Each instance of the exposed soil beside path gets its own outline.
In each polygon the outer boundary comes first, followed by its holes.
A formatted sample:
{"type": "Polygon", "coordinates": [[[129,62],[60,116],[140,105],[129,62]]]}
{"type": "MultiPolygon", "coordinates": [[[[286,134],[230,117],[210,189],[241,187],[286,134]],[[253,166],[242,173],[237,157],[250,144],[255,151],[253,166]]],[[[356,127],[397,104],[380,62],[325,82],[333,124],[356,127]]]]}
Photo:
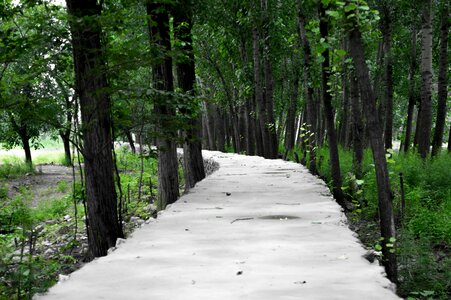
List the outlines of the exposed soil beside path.
{"type": "Polygon", "coordinates": [[[9,187],[9,197],[11,198],[18,194],[21,188],[25,188],[32,194],[32,201],[31,205],[34,207],[38,205],[39,201],[61,197],[71,190],[70,186],[73,180],[72,169],[73,168],[60,165],[52,164],[45,164],[35,166],[36,174],[30,174],[5,181],[9,187]],[[64,189],[64,185],[60,182],[66,182],[67,189],[64,189]],[[60,183],[60,188],[57,187],[60,183]]]}

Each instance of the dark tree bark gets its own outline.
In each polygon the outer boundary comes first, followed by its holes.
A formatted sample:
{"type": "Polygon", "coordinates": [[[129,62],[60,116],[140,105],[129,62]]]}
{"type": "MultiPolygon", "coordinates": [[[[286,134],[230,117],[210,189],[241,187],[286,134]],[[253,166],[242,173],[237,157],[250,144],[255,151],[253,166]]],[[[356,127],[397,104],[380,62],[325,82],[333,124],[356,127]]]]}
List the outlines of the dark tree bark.
{"type": "Polygon", "coordinates": [[[116,245],[116,239],[123,236],[122,228],[118,218],[117,203],[113,168],[111,124],[110,113],[110,99],[105,90],[108,86],[105,70],[105,60],[101,42],[102,31],[99,19],[101,12],[101,7],[96,0],[79,1],[73,0],[66,0],[67,8],[70,20],[75,71],[76,92],[79,97],[82,123],[83,148],[88,216],[87,220],[90,255],[95,257],[107,255],[108,249],[116,245]]]}
{"type": "MultiPolygon", "coordinates": [[[[345,200],[341,187],[342,187],[342,183],[339,159],[337,140],[334,121],[334,114],[332,104],[332,96],[328,83],[330,79],[330,62],[329,49],[327,48],[322,54],[324,59],[322,63],[322,72],[321,81],[322,95],[324,106],[324,113],[326,121],[328,144],[331,168],[332,180],[332,191],[335,199],[342,207],[346,209],[345,200]]],[[[322,38],[327,39],[328,37],[328,23],[326,13],[326,9],[321,3],[320,14],[320,33],[322,38]]]]}
{"type": "Polygon", "coordinates": [[[217,121],[215,127],[216,128],[215,133],[215,141],[216,139],[215,145],[217,145],[217,150],[224,152],[226,151],[226,144],[229,145],[228,143],[225,116],[225,114],[219,106],[215,106],[216,120],[217,121]]]}
{"type": "Polygon", "coordinates": [[[384,84],[383,101],[385,109],[385,113],[384,120],[385,127],[384,129],[385,149],[392,149],[393,147],[392,143],[393,137],[393,95],[394,91],[393,84],[393,62],[391,50],[392,46],[392,9],[390,4],[383,0],[380,9],[382,17],[381,21],[381,29],[383,36],[383,45],[384,67],[384,77],[383,75],[384,84]]]}
{"type": "Polygon", "coordinates": [[[218,117],[216,110],[217,109],[215,105],[210,103],[211,102],[206,101],[205,103],[204,101],[206,111],[205,118],[206,127],[208,135],[208,146],[209,150],[217,150],[216,141],[216,136],[215,123],[219,122],[221,120],[217,120],[217,115],[218,117]]]}
{"type": "Polygon", "coordinates": [[[349,109],[350,105],[349,100],[350,98],[348,94],[348,81],[346,80],[348,71],[344,67],[342,78],[342,83],[343,87],[342,88],[343,92],[342,99],[343,107],[342,111],[343,113],[342,117],[342,121],[340,125],[339,138],[340,136],[339,141],[343,146],[346,149],[350,148],[349,147],[350,124],[349,109]]]}
{"type": "Polygon", "coordinates": [[[432,0],[425,0],[423,4],[424,4],[422,16],[422,44],[421,67],[420,65],[422,82],[421,87],[421,101],[420,122],[418,140],[418,150],[421,157],[425,159],[429,153],[432,122],[432,0]]]}
{"type": "Polygon", "coordinates": [[[305,27],[306,19],[302,9],[302,4],[299,3],[298,19],[299,35],[301,42],[303,54],[303,78],[304,94],[306,106],[306,111],[307,119],[305,123],[308,125],[309,129],[308,137],[309,159],[308,166],[311,173],[315,175],[317,174],[316,157],[316,148],[318,135],[317,126],[318,119],[317,118],[317,107],[314,101],[313,94],[313,89],[310,83],[312,70],[311,69],[311,50],[309,41],[307,37],[305,27]]]}
{"type": "MultiPolygon", "coordinates": [[[[66,118],[65,123],[61,129],[59,130],[59,134],[63,142],[64,151],[65,155],[65,163],[66,165],[70,165],[72,164],[71,155],[70,142],[70,138],[72,122],[73,122],[72,117],[73,105],[69,97],[66,92],[64,92],[65,96],[65,102],[66,118]]],[[[62,83],[61,85],[57,80],[58,85],[62,88],[62,83]]]]}
{"type": "Polygon", "coordinates": [[[297,67],[299,64],[295,58],[294,62],[295,68],[292,88],[289,107],[288,108],[286,124],[285,137],[285,150],[290,151],[294,148],[295,143],[296,123],[296,119],[297,105],[299,93],[299,72],[297,67]]]}
{"type": "Polygon", "coordinates": [[[448,70],[449,66],[448,59],[448,52],[449,30],[450,25],[449,16],[449,0],[442,0],[442,5],[440,29],[440,49],[438,83],[438,97],[437,114],[434,135],[432,145],[432,155],[438,154],[441,150],[446,119],[447,107],[447,99],[448,93],[447,89],[448,81],[448,70]]]}
{"type": "Polygon", "coordinates": [[[260,37],[257,29],[255,27],[253,30],[253,55],[254,77],[254,93],[258,110],[258,119],[260,128],[262,145],[261,149],[257,147],[257,155],[262,156],[266,158],[270,157],[269,151],[270,145],[269,137],[269,133],[266,120],[266,108],[265,97],[263,91],[261,75],[261,66],[260,49],[259,45],[260,41],[260,37]],[[259,153],[258,151],[263,151],[259,153]]]}
{"type": "Polygon", "coordinates": [[[404,152],[408,152],[411,144],[412,129],[412,125],[415,103],[416,103],[415,88],[415,74],[417,70],[417,58],[416,60],[417,52],[417,45],[416,47],[417,42],[416,37],[417,31],[415,26],[412,26],[412,41],[410,57],[409,80],[408,103],[408,107],[406,124],[406,128],[404,144],[404,152]]]}
{"type": "Polygon", "coordinates": [[[262,39],[264,47],[263,59],[264,63],[264,70],[265,88],[264,95],[265,117],[264,115],[265,123],[264,129],[268,138],[267,158],[276,159],[278,156],[278,141],[277,137],[276,124],[274,116],[273,82],[272,66],[270,56],[270,44],[269,46],[270,35],[269,30],[270,24],[268,12],[268,0],[261,0],[261,13],[263,33],[262,39]]]}
{"type": "Polygon", "coordinates": [[[355,72],[351,72],[350,77],[350,90],[351,106],[352,128],[352,136],[353,154],[354,152],[353,161],[353,167],[355,171],[356,178],[361,178],[363,174],[362,170],[363,154],[364,150],[363,139],[364,132],[362,114],[362,108],[360,102],[359,92],[357,78],[356,80],[355,72]]]}
{"type": "MultiPolygon", "coordinates": [[[[269,56],[269,49],[267,49],[265,60],[265,94],[266,116],[266,127],[268,131],[269,141],[269,150],[268,154],[270,159],[276,159],[278,156],[278,141],[276,128],[276,124],[274,116],[274,110],[273,87],[273,82],[272,67],[269,56]]],[[[267,37],[264,38],[267,40],[267,37]]]]}
{"type": "Polygon", "coordinates": [[[387,245],[391,239],[396,237],[395,227],[393,213],[391,193],[388,170],[386,161],[384,144],[382,136],[382,130],[376,106],[375,97],[370,81],[369,70],[365,60],[365,56],[362,42],[361,33],[354,23],[349,33],[350,55],[353,60],[365,115],[367,122],[367,128],[370,144],[372,149],[375,166],[378,196],[381,234],[384,240],[382,243],[383,261],[388,278],[393,282],[397,283],[397,268],[396,255],[393,249],[388,248],[387,245]]]}
{"type": "MultiPolygon", "coordinates": [[[[27,134],[25,129],[25,131],[19,133],[25,155],[25,163],[31,166],[32,164],[32,160],[30,143],[30,139],[27,134]]],[[[26,126],[25,127],[26,129],[26,126]]]]}
{"type": "Polygon", "coordinates": [[[16,121],[13,116],[12,113],[8,112],[8,115],[9,119],[14,131],[18,134],[25,154],[25,163],[29,165],[31,168],[32,164],[32,160],[30,142],[30,136],[28,128],[27,122],[22,119],[22,116],[19,121],[16,121]]]}
{"type": "Polygon", "coordinates": [[[156,128],[157,136],[158,162],[158,208],[163,209],[169,204],[175,203],[179,195],[178,164],[176,146],[177,128],[174,128],[173,119],[176,113],[174,108],[171,104],[171,96],[160,92],[173,93],[173,87],[172,60],[168,53],[171,49],[169,22],[168,10],[168,6],[159,3],[147,2],[148,25],[151,47],[158,47],[157,57],[154,57],[155,61],[152,65],[152,75],[153,87],[158,91],[155,95],[154,100],[154,111],[157,121],[156,128]]]}
{"type": "Polygon", "coordinates": [[[71,163],[71,158],[70,139],[70,130],[64,129],[66,130],[60,131],[60,136],[62,140],[64,149],[65,157],[65,163],[66,165],[70,165],[71,163]]]}
{"type": "Polygon", "coordinates": [[[246,149],[247,155],[253,156],[256,152],[255,148],[256,144],[255,139],[255,130],[253,116],[254,111],[252,107],[252,100],[253,102],[252,96],[247,100],[245,108],[245,114],[246,120],[245,118],[247,132],[246,149]]]}
{"type": "Polygon", "coordinates": [[[448,153],[451,152],[451,124],[449,129],[448,144],[448,148],[447,146],[448,153]]]}
{"type": "Polygon", "coordinates": [[[254,108],[255,106],[254,114],[252,120],[254,129],[254,136],[256,143],[256,152],[257,156],[264,156],[264,148],[263,135],[260,124],[260,117],[258,113],[255,112],[258,111],[258,104],[255,103],[256,100],[255,95],[255,91],[254,93],[254,108]]]}
{"type": "Polygon", "coordinates": [[[417,102],[418,106],[418,109],[416,115],[416,124],[414,137],[413,146],[417,148],[418,146],[418,142],[420,133],[421,121],[421,115],[422,117],[421,110],[421,99],[417,102]]]}
{"type": "MultiPolygon", "coordinates": [[[[186,55],[185,59],[176,63],[177,74],[179,86],[183,92],[190,96],[194,96],[195,74],[194,54],[193,52],[191,28],[192,28],[192,14],[189,0],[183,0],[178,3],[177,7],[173,9],[174,25],[174,36],[182,45],[179,50],[186,55]]],[[[183,146],[184,158],[184,162],[185,190],[187,191],[195,186],[195,184],[205,178],[205,173],[202,154],[200,123],[200,119],[197,115],[193,116],[194,112],[189,109],[185,109],[180,112],[186,115],[188,120],[187,128],[184,131],[184,142],[183,146]]],[[[190,107],[189,102],[187,106],[190,107]]]]}
{"type": "MultiPolygon", "coordinates": [[[[244,122],[245,132],[246,140],[245,138],[246,152],[247,155],[255,155],[255,148],[256,144],[255,139],[255,130],[254,126],[253,115],[255,112],[253,96],[254,95],[246,96],[246,100],[244,106],[244,122]]],[[[240,55],[243,66],[247,66],[250,62],[246,46],[246,42],[247,36],[241,33],[240,38],[240,55]]],[[[250,83],[252,81],[252,77],[250,75],[250,71],[246,73],[250,83]]]]}
{"type": "Polygon", "coordinates": [[[125,127],[127,128],[123,128],[123,131],[126,137],[129,144],[131,150],[133,154],[136,154],[136,149],[132,134],[129,128],[125,127]]]}
{"type": "MultiPolygon", "coordinates": [[[[201,120],[202,122],[202,143],[203,149],[206,149],[211,150],[209,146],[210,140],[208,130],[208,118],[207,113],[203,113],[202,116],[201,120]]],[[[205,105],[203,102],[203,108],[205,111],[205,105]]]]}

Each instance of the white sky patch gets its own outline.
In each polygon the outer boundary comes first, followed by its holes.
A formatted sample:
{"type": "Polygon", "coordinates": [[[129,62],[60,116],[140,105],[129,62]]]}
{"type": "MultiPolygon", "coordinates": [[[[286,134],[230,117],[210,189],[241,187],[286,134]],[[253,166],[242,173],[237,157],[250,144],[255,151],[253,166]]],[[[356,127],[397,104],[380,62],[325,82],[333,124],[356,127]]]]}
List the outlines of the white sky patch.
{"type": "MultiPolygon", "coordinates": [[[[49,2],[62,6],[66,7],[66,3],[65,0],[50,0],[49,2]]],[[[20,4],[20,0],[12,0],[12,4],[15,6],[18,6],[20,4]]]]}

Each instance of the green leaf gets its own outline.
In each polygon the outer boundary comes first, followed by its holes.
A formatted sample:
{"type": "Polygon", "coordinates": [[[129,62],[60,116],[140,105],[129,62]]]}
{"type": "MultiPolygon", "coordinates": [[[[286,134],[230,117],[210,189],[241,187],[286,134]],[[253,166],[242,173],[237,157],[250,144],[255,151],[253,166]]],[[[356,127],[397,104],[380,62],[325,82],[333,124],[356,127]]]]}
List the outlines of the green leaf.
{"type": "Polygon", "coordinates": [[[381,251],[382,250],[382,246],[380,244],[376,244],[374,248],[376,251],[381,251]]]}
{"type": "Polygon", "coordinates": [[[364,184],[365,181],[360,179],[358,179],[355,181],[357,185],[360,185],[364,184]]]}
{"type": "Polygon", "coordinates": [[[356,9],[357,5],[354,3],[350,3],[346,5],[344,9],[346,11],[344,12],[348,12],[356,9]]]}
{"type": "Polygon", "coordinates": [[[345,56],[347,52],[346,51],[342,49],[337,49],[339,50],[336,50],[337,55],[341,57],[344,57],[345,56]]]}
{"type": "Polygon", "coordinates": [[[341,16],[340,15],[338,11],[332,11],[328,10],[327,12],[326,10],[326,14],[336,19],[337,19],[341,16]]]}

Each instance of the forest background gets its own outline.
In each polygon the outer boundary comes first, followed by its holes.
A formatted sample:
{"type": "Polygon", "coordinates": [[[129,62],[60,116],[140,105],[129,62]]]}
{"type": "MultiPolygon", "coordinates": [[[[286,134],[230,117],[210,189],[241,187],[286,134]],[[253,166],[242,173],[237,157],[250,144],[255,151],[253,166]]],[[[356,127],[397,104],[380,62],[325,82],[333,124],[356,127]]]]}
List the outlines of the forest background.
{"type": "MultiPolygon", "coordinates": [[[[67,263],[54,259],[50,276],[38,275],[39,264],[48,265],[48,259],[26,248],[40,238],[35,229],[46,219],[72,215],[76,223],[85,214],[90,223],[80,222],[88,237],[87,259],[104,255],[124,234],[123,219],[128,217],[124,203],[133,198],[147,205],[154,201],[158,210],[178,199],[181,190],[188,190],[206,175],[200,148],[297,161],[327,182],[335,198],[345,211],[364,244],[374,249],[374,256],[384,264],[389,278],[398,285],[398,293],[404,297],[445,299],[451,295],[450,243],[451,239],[451,177],[449,101],[449,0],[397,1],[324,0],[254,1],[142,1],[136,0],[66,1],[66,7],[52,1],[6,1],[0,5],[0,140],[4,148],[23,147],[25,163],[3,161],[1,165],[1,251],[5,254],[0,271],[2,280],[1,295],[24,297],[49,286],[67,263]],[[8,178],[33,172],[32,148],[41,148],[43,133],[60,139],[65,153],[61,162],[67,165],[84,165],[76,172],[80,178],[58,212],[38,214],[27,203],[26,190],[14,198],[10,197],[8,178]],[[129,143],[130,153],[116,152],[112,142],[121,140],[129,143]],[[176,151],[177,145],[184,148],[182,175],[176,151]],[[126,178],[132,164],[135,168],[137,181],[126,178]],[[144,145],[157,146],[157,152],[143,153],[144,145]],[[149,180],[155,184],[142,188],[149,180]]],[[[75,240],[65,248],[80,246],[75,240]]]]}

